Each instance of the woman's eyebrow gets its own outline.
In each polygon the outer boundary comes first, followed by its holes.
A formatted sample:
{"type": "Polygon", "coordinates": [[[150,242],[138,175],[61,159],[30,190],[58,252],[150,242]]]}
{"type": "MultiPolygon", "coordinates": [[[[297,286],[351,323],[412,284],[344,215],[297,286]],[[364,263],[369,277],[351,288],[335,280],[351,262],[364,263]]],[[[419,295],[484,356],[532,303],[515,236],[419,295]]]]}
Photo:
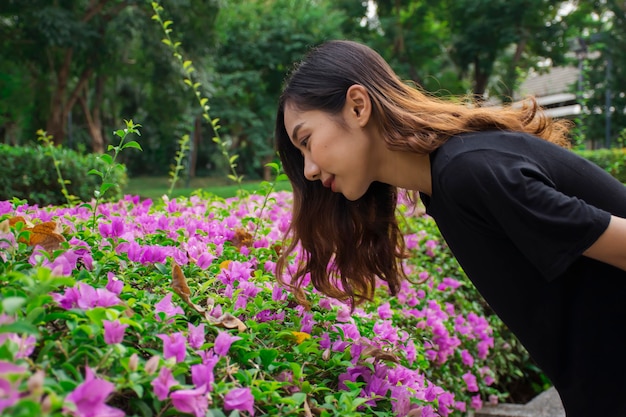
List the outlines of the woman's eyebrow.
{"type": "Polygon", "coordinates": [[[300,122],[302,123],[297,124],[292,131],[292,140],[295,142],[297,142],[297,134],[300,128],[303,126],[304,122],[300,122]]]}

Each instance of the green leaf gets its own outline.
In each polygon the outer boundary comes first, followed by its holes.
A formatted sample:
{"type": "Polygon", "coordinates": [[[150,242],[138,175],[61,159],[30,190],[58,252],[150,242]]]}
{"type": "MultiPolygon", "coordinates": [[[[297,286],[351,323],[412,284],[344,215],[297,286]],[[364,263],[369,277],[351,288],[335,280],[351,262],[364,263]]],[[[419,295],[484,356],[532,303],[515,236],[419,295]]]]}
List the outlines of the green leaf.
{"type": "Polygon", "coordinates": [[[259,353],[259,356],[261,360],[261,362],[264,368],[268,368],[274,361],[277,357],[279,352],[275,349],[261,349],[259,353]]]}
{"type": "Polygon", "coordinates": [[[129,141],[122,146],[122,149],[129,148],[133,148],[138,149],[141,151],[143,151],[140,145],[137,141],[129,141]]]}
{"type": "Polygon", "coordinates": [[[109,165],[113,163],[113,159],[111,155],[107,154],[101,154],[100,157],[101,160],[107,164],[109,164],[109,165]]]}
{"type": "Polygon", "coordinates": [[[98,170],[94,169],[90,169],[92,170],[88,171],[88,175],[97,175],[103,178],[103,173],[98,170]]]}
{"type": "Polygon", "coordinates": [[[126,135],[126,131],[122,129],[119,129],[114,132],[115,134],[116,135],[121,138],[125,136],[126,135]]]}
{"type": "Polygon", "coordinates": [[[18,321],[8,324],[0,325],[0,333],[17,333],[21,334],[23,333],[35,335],[39,335],[39,331],[35,326],[30,323],[23,321],[18,321]]]}
{"type": "Polygon", "coordinates": [[[10,315],[14,313],[26,302],[26,298],[13,296],[12,297],[8,297],[2,300],[2,304],[3,312],[10,315]]]}

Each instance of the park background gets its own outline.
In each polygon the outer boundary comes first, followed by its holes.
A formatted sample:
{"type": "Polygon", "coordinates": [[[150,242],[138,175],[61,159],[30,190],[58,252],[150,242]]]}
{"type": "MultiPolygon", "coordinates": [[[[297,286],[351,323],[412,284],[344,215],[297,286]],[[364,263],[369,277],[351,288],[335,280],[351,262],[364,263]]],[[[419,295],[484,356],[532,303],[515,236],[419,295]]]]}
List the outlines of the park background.
{"type": "Polygon", "coordinates": [[[286,72],[312,46],[331,38],[362,41],[379,51],[401,76],[440,96],[468,97],[482,105],[515,105],[527,94],[535,94],[551,115],[573,119],[572,148],[624,181],[626,4],[619,1],[474,0],[438,1],[265,0],[235,1],[6,0],[0,6],[0,180],[0,409],[16,415],[90,415],[89,407],[107,415],[170,415],[362,415],[458,415],[479,410],[488,402],[525,402],[550,385],[522,348],[466,280],[431,221],[404,199],[399,211],[411,257],[405,266],[419,282],[391,300],[380,287],[375,300],[350,315],[346,305],[311,293],[312,313],[294,305],[292,296],[277,288],[271,265],[280,250],[290,208],[289,184],[281,179],[273,142],[274,110],[286,72]]]}

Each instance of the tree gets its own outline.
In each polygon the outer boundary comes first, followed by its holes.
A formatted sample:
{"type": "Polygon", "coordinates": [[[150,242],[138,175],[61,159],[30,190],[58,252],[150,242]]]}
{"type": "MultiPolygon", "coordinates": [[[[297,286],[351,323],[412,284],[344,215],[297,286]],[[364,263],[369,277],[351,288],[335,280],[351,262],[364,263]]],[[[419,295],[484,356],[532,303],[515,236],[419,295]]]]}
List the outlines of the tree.
{"type": "MultiPolygon", "coordinates": [[[[225,140],[230,140],[233,151],[239,155],[239,167],[242,173],[254,177],[262,176],[264,164],[274,158],[273,132],[277,102],[285,76],[293,62],[301,59],[310,47],[325,40],[342,37],[341,28],[345,18],[341,12],[333,9],[330,1],[294,0],[255,0],[246,2],[234,1],[224,2],[217,21],[218,43],[210,61],[205,62],[215,70],[211,82],[214,92],[210,100],[212,117],[219,117],[223,128],[220,132],[225,140]]],[[[222,159],[218,156],[212,163],[220,164],[222,159]]]]}
{"type": "Polygon", "coordinates": [[[607,0],[605,1],[583,2],[579,4],[578,14],[585,17],[584,26],[585,30],[580,35],[581,50],[583,61],[583,91],[579,93],[582,97],[583,111],[578,121],[582,141],[587,141],[594,148],[618,145],[622,146],[626,144],[618,142],[624,137],[623,132],[626,127],[626,5],[618,0],[607,0]]]}
{"type": "MultiPolygon", "coordinates": [[[[2,16],[3,32],[10,32],[12,41],[4,43],[4,48],[9,51],[15,62],[23,63],[30,71],[31,79],[47,78],[49,99],[48,104],[42,106],[46,119],[46,129],[54,138],[55,143],[62,143],[66,136],[68,115],[80,100],[87,111],[85,93],[94,77],[97,85],[95,99],[101,101],[102,79],[103,75],[101,71],[110,60],[110,50],[106,49],[106,41],[107,27],[121,12],[132,4],[130,1],[114,0],[69,0],[52,4],[44,0],[29,0],[25,1],[9,0],[0,4],[0,16],[2,16]]],[[[102,152],[104,147],[100,125],[99,102],[93,108],[95,113],[86,112],[93,137],[93,146],[95,150],[102,152]]]]}

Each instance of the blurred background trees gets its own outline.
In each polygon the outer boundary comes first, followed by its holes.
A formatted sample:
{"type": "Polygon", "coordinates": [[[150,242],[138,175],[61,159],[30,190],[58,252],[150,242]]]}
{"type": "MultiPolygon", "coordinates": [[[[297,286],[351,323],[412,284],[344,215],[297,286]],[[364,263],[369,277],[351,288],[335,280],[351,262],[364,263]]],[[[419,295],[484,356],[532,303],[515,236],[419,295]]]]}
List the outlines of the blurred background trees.
{"type": "MultiPolygon", "coordinates": [[[[439,95],[470,95],[489,103],[510,101],[527,74],[547,71],[551,66],[572,65],[583,69],[579,82],[571,87],[579,96],[584,110],[578,120],[578,134],[591,147],[621,145],[625,126],[626,11],[623,0],[573,1],[533,0],[397,0],[169,0],[161,3],[186,56],[193,63],[211,108],[211,116],[220,118],[222,137],[239,156],[238,167],[247,178],[263,177],[265,163],[275,158],[272,137],[276,104],[286,72],[311,46],[329,39],[345,38],[365,42],[380,52],[401,76],[439,95]]],[[[183,82],[182,72],[162,41],[163,31],[153,20],[150,2],[137,0],[6,0],[0,2],[0,142],[26,147],[35,142],[36,130],[44,127],[57,143],[84,153],[103,152],[124,119],[133,119],[143,125],[141,142],[145,152],[125,157],[130,175],[165,175],[169,170],[180,136],[191,135],[191,175],[223,175],[226,169],[212,138],[212,127],[202,122],[196,99],[183,82]]]]}

